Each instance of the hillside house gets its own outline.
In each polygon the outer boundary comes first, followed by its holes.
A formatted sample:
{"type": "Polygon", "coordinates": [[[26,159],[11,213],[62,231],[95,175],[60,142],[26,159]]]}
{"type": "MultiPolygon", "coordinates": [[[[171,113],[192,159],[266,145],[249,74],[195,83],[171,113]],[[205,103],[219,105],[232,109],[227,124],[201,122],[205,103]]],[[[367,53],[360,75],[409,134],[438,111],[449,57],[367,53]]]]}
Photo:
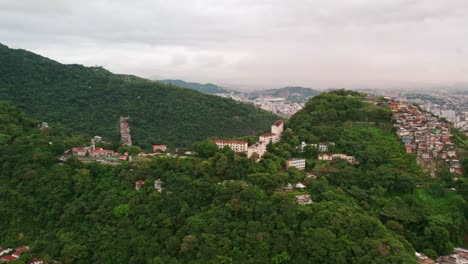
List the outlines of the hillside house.
{"type": "Polygon", "coordinates": [[[278,120],[272,125],[271,129],[271,133],[273,133],[279,137],[277,138],[280,138],[282,134],[284,126],[284,124],[282,120],[278,120]]]}
{"type": "Polygon", "coordinates": [[[325,161],[329,161],[333,160],[333,159],[332,155],[326,154],[319,154],[318,156],[318,160],[325,161]]]}
{"type": "Polygon", "coordinates": [[[72,155],[78,157],[86,157],[86,156],[88,152],[88,148],[87,147],[81,148],[76,147],[72,148],[72,155]]]}
{"type": "Polygon", "coordinates": [[[141,180],[139,180],[135,182],[135,188],[138,192],[141,188],[145,183],[145,181],[141,180]]]}
{"type": "Polygon", "coordinates": [[[118,153],[116,153],[112,150],[108,150],[101,148],[94,148],[96,149],[91,149],[89,152],[89,156],[92,158],[104,158],[117,157],[118,155],[118,153]]]}
{"type": "Polygon", "coordinates": [[[159,144],[161,145],[153,145],[153,152],[162,151],[160,152],[165,152],[167,149],[166,145],[159,144]]]}
{"type": "Polygon", "coordinates": [[[296,200],[299,205],[303,205],[312,204],[313,202],[311,198],[310,194],[305,194],[301,195],[297,195],[295,196],[296,200]]]}

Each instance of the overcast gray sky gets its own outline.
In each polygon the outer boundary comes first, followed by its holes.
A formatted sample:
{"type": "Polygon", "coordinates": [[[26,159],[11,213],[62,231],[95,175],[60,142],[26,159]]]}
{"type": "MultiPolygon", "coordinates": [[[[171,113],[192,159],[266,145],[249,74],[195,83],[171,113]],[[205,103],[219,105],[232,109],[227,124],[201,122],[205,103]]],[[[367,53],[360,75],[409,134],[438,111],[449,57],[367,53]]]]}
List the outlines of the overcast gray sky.
{"type": "Polygon", "coordinates": [[[448,85],[468,82],[468,0],[236,0],[185,0],[171,1],[145,0],[141,1],[119,0],[0,0],[0,42],[14,48],[27,49],[64,63],[77,63],[89,66],[100,65],[116,73],[128,73],[150,78],[174,78],[200,82],[210,82],[230,86],[266,88],[298,85],[315,88],[343,87],[348,88],[368,88],[448,85]]]}

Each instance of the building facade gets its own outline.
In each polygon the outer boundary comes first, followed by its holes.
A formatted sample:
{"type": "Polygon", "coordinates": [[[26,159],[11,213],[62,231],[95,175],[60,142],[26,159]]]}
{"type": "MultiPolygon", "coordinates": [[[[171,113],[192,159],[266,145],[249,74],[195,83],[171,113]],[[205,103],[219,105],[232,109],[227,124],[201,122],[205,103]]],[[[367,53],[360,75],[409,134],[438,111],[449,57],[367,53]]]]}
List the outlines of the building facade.
{"type": "Polygon", "coordinates": [[[287,168],[294,167],[300,170],[304,170],[305,168],[305,159],[291,159],[287,161],[286,166],[287,168]]]}
{"type": "Polygon", "coordinates": [[[247,142],[243,141],[224,140],[218,139],[216,140],[211,140],[211,142],[214,142],[218,147],[220,149],[225,148],[223,147],[228,146],[235,152],[247,152],[248,146],[247,142]]]}

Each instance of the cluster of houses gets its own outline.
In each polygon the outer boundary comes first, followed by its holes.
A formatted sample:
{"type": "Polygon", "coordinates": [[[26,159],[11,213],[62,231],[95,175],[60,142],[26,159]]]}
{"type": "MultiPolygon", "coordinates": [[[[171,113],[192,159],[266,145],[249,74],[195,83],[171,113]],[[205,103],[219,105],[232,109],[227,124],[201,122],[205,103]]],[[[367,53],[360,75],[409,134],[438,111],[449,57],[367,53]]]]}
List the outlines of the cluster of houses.
{"type": "MultiPolygon", "coordinates": [[[[161,194],[163,189],[162,186],[163,183],[161,179],[158,179],[154,181],[154,188],[161,194]]],[[[135,188],[138,192],[140,190],[145,183],[145,181],[143,180],[139,180],[135,182],[135,188]]]]}
{"type": "MultiPolygon", "coordinates": [[[[24,246],[18,247],[13,250],[12,248],[2,248],[0,245],[0,263],[5,263],[13,261],[18,260],[22,254],[27,252],[31,249],[27,246],[24,246]]],[[[28,260],[28,264],[43,264],[43,259],[34,258],[29,261],[28,260]]]]}
{"type": "MultiPolygon", "coordinates": [[[[102,141],[102,137],[96,136],[91,139],[91,145],[82,147],[73,147],[71,150],[71,155],[83,161],[101,161],[110,162],[131,161],[132,159],[128,152],[121,154],[115,151],[96,147],[94,142],[98,142],[102,141]]],[[[138,157],[148,157],[160,155],[167,150],[166,145],[153,145],[153,149],[154,153],[148,153],[142,152],[138,153],[138,157]]]]}
{"type": "Polygon", "coordinates": [[[121,143],[125,146],[131,146],[132,144],[132,142],[130,133],[130,129],[127,120],[130,118],[128,117],[120,116],[120,127],[121,143]]]}
{"type": "Polygon", "coordinates": [[[468,250],[463,248],[454,248],[454,250],[452,254],[445,256],[439,257],[436,262],[426,257],[426,262],[421,262],[422,258],[417,255],[421,263],[426,263],[433,264],[431,263],[448,264],[464,264],[468,263],[468,250]]]}
{"type": "Polygon", "coordinates": [[[121,155],[113,150],[109,150],[101,148],[95,148],[95,139],[93,138],[90,146],[78,147],[72,147],[72,156],[76,157],[81,160],[100,161],[105,161],[116,162],[120,160],[127,160],[127,156],[121,155]]]}
{"type": "Polygon", "coordinates": [[[397,134],[404,144],[407,153],[414,153],[417,158],[417,163],[422,167],[428,171],[434,176],[442,164],[447,164],[451,172],[457,174],[462,174],[462,170],[461,165],[457,158],[456,149],[455,144],[451,142],[451,131],[450,124],[439,119],[429,113],[425,113],[419,110],[416,106],[392,100],[389,105],[394,113],[395,126],[397,130],[397,134]]]}
{"type": "MultiPolygon", "coordinates": [[[[299,182],[294,185],[293,185],[290,183],[289,183],[285,186],[284,186],[277,188],[278,191],[282,191],[291,192],[295,190],[303,190],[307,188],[305,185],[300,182],[299,182]]],[[[311,198],[310,194],[298,194],[300,195],[295,195],[296,200],[299,205],[303,205],[312,204],[313,202],[311,198]]]]}
{"type": "Polygon", "coordinates": [[[238,153],[246,153],[248,158],[249,158],[256,154],[256,160],[259,161],[267,151],[267,146],[270,142],[275,143],[279,142],[284,128],[284,124],[282,120],[277,120],[271,127],[271,132],[269,133],[263,134],[259,136],[259,141],[250,146],[249,147],[247,141],[224,140],[220,139],[210,140],[215,143],[218,147],[220,149],[224,148],[225,146],[229,146],[232,150],[238,153]]]}

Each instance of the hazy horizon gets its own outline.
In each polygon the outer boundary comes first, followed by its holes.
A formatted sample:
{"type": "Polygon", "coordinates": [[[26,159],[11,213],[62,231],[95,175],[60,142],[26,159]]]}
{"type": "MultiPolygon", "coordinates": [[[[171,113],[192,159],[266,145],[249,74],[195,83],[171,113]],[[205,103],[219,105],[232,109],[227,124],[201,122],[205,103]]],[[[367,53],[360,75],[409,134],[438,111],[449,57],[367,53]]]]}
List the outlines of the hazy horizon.
{"type": "Polygon", "coordinates": [[[429,88],[468,87],[468,52],[467,48],[468,2],[462,0],[446,1],[429,0],[424,2],[409,0],[296,1],[292,2],[276,1],[179,1],[175,2],[151,1],[134,2],[101,0],[76,2],[47,0],[38,2],[30,0],[20,2],[0,0],[0,42],[12,48],[26,49],[62,63],[75,63],[90,66],[98,65],[116,73],[132,74],[151,79],[179,79],[190,82],[213,83],[223,87],[242,89],[263,89],[299,86],[316,89],[339,88],[360,89],[373,88],[429,88]]]}

